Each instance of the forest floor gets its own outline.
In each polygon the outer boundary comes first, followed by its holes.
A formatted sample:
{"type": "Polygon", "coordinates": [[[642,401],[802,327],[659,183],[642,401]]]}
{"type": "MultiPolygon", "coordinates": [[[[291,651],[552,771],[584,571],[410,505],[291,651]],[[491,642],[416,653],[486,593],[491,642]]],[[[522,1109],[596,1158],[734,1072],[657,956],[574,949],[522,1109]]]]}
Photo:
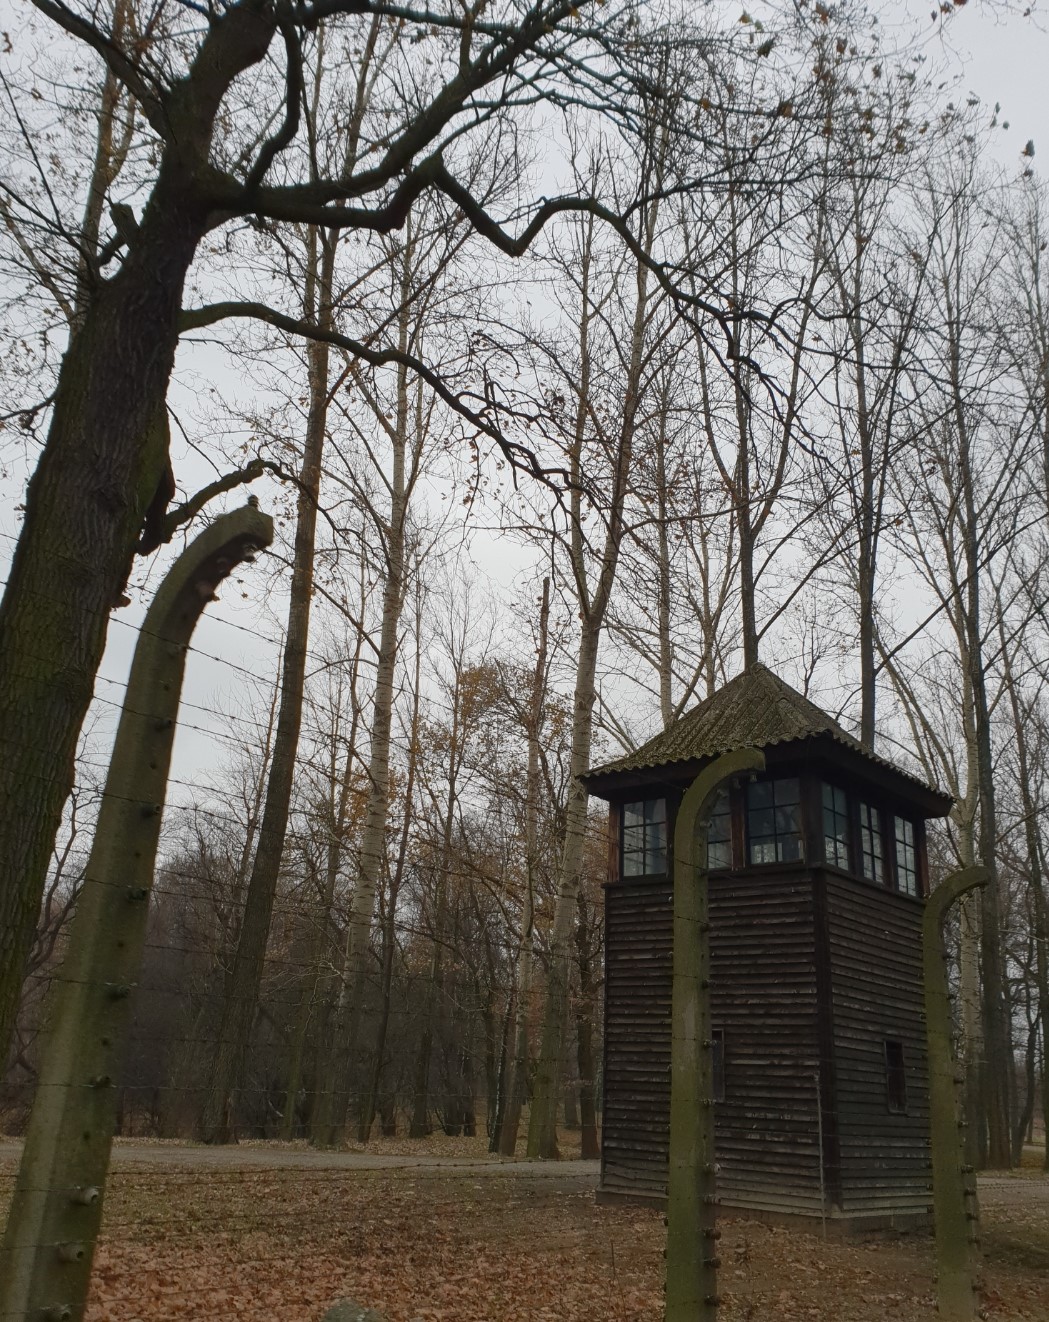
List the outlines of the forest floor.
{"type": "MultiPolygon", "coordinates": [[[[663,1215],[654,1209],[595,1205],[596,1163],[573,1160],[572,1135],[566,1135],[561,1164],[489,1159],[484,1140],[374,1141],[365,1152],[313,1153],[303,1145],[252,1144],[209,1150],[185,1144],[117,1141],[87,1322],[204,1322],[233,1318],[249,1322],[317,1322],[329,1302],[349,1296],[399,1322],[657,1322],[661,1315],[663,1215]]],[[[931,1240],[925,1235],[836,1242],[814,1233],[770,1227],[726,1214],[722,1219],[720,1290],[723,1322],[930,1322],[935,1317],[931,1240]]],[[[1049,1179],[1034,1168],[1034,1152],[1026,1170],[981,1181],[985,1262],[979,1287],[983,1312],[993,1322],[1046,1322],[1049,1317],[1049,1179]]],[[[1,1142],[0,1199],[11,1185],[19,1151],[16,1142],[1,1142]]]]}

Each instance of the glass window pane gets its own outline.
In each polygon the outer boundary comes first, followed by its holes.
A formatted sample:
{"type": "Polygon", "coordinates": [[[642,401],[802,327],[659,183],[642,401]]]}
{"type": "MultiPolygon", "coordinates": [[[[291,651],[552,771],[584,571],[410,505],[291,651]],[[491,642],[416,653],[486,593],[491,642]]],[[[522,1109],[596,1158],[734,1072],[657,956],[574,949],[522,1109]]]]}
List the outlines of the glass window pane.
{"type": "Polygon", "coordinates": [[[868,804],[859,804],[861,827],[862,875],[868,879],[879,882],[884,881],[884,867],[880,816],[877,809],[868,804]]]}
{"type": "Polygon", "coordinates": [[[794,833],[799,833],[799,805],[795,804],[786,807],[778,806],[775,811],[775,829],[777,834],[794,833]]]}
{"type": "Polygon", "coordinates": [[[644,826],[632,826],[623,828],[623,846],[625,850],[643,849],[644,841],[644,826]]]}
{"type": "Polygon", "coordinates": [[[778,780],[773,782],[775,797],[776,805],[796,803],[800,803],[800,794],[799,781],[797,777],[778,780]]]}
{"type": "Polygon", "coordinates": [[[728,868],[731,864],[731,854],[729,841],[710,841],[708,848],[708,868],[712,869],[719,868],[728,868]]]}
{"type": "Polygon", "coordinates": [[[667,872],[666,825],[665,820],[649,825],[646,829],[645,871],[651,875],[667,872]]]}
{"type": "Polygon", "coordinates": [[[656,875],[665,874],[667,870],[667,815],[665,798],[655,798],[624,805],[621,850],[623,863],[622,876],[656,875]]]}
{"type": "Polygon", "coordinates": [[[717,797],[708,826],[708,839],[707,864],[708,868],[727,868],[731,866],[731,811],[729,795],[726,788],[722,788],[717,797]]]}
{"type": "Polygon", "coordinates": [[[651,846],[646,850],[645,861],[645,874],[650,876],[666,873],[667,869],[667,857],[665,849],[651,846]]]}
{"type": "Polygon", "coordinates": [[[914,844],[914,825],[909,820],[894,816],[893,823],[893,831],[895,843],[897,886],[901,892],[911,895],[917,895],[917,859],[914,844]]]}
{"type": "Polygon", "coordinates": [[[748,856],[751,863],[793,861],[803,857],[801,835],[800,782],[797,776],[777,780],[752,782],[747,789],[747,816],[748,856]]]}
{"type": "Polygon", "coordinates": [[[662,798],[645,801],[644,806],[645,819],[647,823],[665,823],[666,819],[666,801],[662,798]]]}

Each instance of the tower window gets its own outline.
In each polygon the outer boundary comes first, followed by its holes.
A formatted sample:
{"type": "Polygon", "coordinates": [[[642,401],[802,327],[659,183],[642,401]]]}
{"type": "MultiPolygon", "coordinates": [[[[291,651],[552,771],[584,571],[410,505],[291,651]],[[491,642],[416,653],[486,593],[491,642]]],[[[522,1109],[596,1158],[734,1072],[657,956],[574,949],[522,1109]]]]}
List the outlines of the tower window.
{"type": "Polygon", "coordinates": [[[903,1045],[900,1041],[885,1039],[884,1044],[887,1106],[889,1113],[902,1114],[907,1112],[907,1097],[906,1074],[903,1045]]]}
{"type": "Polygon", "coordinates": [[[802,844],[799,779],[792,778],[751,782],[747,788],[747,828],[750,863],[757,864],[799,860],[803,857],[802,844]]]}
{"type": "Polygon", "coordinates": [[[834,786],[824,783],[822,787],[822,805],[824,848],[824,856],[827,863],[845,870],[849,870],[849,822],[847,797],[844,791],[834,786]]]}
{"type": "Polygon", "coordinates": [[[864,878],[883,884],[885,874],[880,814],[877,809],[866,803],[859,803],[860,823],[861,869],[864,878]]]}
{"type": "Polygon", "coordinates": [[[897,889],[911,896],[917,896],[917,864],[914,827],[911,822],[900,817],[894,817],[894,825],[897,889]]]}
{"type": "Polygon", "coordinates": [[[731,807],[728,789],[723,787],[720,791],[714,805],[708,828],[707,865],[708,869],[729,868],[732,862],[731,831],[731,807]]]}
{"type": "Polygon", "coordinates": [[[623,877],[666,874],[667,870],[667,815],[665,797],[625,804],[623,810],[622,845],[622,873],[623,877]]]}

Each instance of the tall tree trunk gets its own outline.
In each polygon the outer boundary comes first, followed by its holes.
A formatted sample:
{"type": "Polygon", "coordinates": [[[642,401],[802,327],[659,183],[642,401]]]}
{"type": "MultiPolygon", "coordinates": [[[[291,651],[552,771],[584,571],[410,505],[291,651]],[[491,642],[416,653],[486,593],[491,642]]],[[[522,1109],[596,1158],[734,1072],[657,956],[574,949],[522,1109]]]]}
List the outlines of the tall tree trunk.
{"type": "Polygon", "coordinates": [[[560,866],[558,896],[550,942],[550,959],[540,1052],[533,1087],[528,1140],[528,1157],[555,1158],[558,1154],[556,1135],[558,1081],[563,1053],[564,1028],[568,1005],[571,947],[588,806],[588,793],[579,777],[588,769],[596,666],[601,631],[585,620],[578,659],[573,724],[571,778],[566,811],[565,836],[560,866]]]}
{"type": "Polygon", "coordinates": [[[421,629],[421,593],[416,600],[415,627],[416,645],[412,711],[409,737],[408,764],[404,795],[404,813],[396,863],[390,883],[385,921],[383,925],[383,954],[380,987],[380,1012],[369,1089],[362,1103],[358,1132],[358,1142],[367,1143],[378,1105],[390,1015],[394,958],[396,946],[396,920],[397,904],[404,873],[413,821],[413,807],[418,757],[420,713],[422,634],[421,629]]]}
{"type": "Polygon", "coordinates": [[[162,155],[157,180],[118,272],[99,286],[71,335],[54,397],[49,433],[26,494],[24,519],[0,608],[0,919],[0,1055],[5,1055],[16,1014],[25,960],[32,943],[51,852],[72,783],[77,742],[105,645],[109,614],[123,592],[146,510],[159,486],[168,459],[165,399],[174,359],[185,276],[210,221],[202,185],[217,108],[234,77],[263,58],[275,28],[275,17],[256,9],[213,24],[188,75],[176,84],[164,107],[172,133],[162,155]]]}
{"type": "MultiPolygon", "coordinates": [[[[583,449],[590,407],[590,267],[593,227],[590,223],[582,262],[579,343],[581,367],[570,471],[573,480],[570,506],[572,569],[582,618],[574,689],[569,782],[555,912],[550,941],[550,958],[542,1036],[529,1120],[528,1156],[550,1158],[557,1157],[556,1126],[559,1076],[564,1049],[572,939],[587,818],[588,794],[581,778],[588,768],[591,747],[596,670],[602,631],[618,568],[624,513],[645,364],[645,332],[649,314],[648,267],[639,262],[636,269],[636,296],[622,414],[606,515],[607,527],[595,588],[588,590],[580,495],[583,449]]],[[[650,248],[659,211],[656,202],[647,212],[644,239],[650,248]]]]}
{"type": "Polygon", "coordinates": [[[448,874],[450,868],[452,837],[458,792],[459,745],[460,737],[460,695],[457,683],[453,703],[446,799],[442,832],[435,876],[431,966],[421,1013],[422,1027],[416,1061],[413,1094],[413,1108],[409,1133],[412,1138],[425,1137],[429,1132],[429,1081],[435,1021],[440,1012],[443,995],[443,964],[446,935],[448,874]]]}
{"type": "Polygon", "coordinates": [[[1034,961],[1040,1011],[1041,1043],[1041,1072],[1040,1083],[1043,1125],[1045,1130],[1044,1168],[1049,1171],[1049,928],[1042,846],[1038,826],[1038,810],[1032,791],[1032,768],[1027,739],[1028,711],[1024,708],[1012,665],[1012,652],[1006,637],[1003,614],[999,604],[998,615],[1002,662],[1011,711],[1017,758],[1018,785],[1023,818],[1029,880],[1034,914],[1034,961]]]}
{"type": "Polygon", "coordinates": [[[284,1092],[284,1102],[278,1134],[279,1140],[287,1142],[295,1138],[297,1098],[301,1088],[308,1030],[311,1016],[313,979],[305,979],[300,986],[298,1003],[292,1038],[292,1046],[284,1092]]]}
{"type": "Polygon", "coordinates": [[[987,1163],[994,1168],[1008,1168],[1011,1163],[1010,1122],[1012,1079],[1011,1033],[1005,997],[997,855],[997,820],[994,778],[994,763],[982,641],[980,589],[982,572],[974,484],[964,410],[959,406],[956,410],[966,532],[964,552],[967,581],[965,623],[976,742],[979,807],[979,860],[992,874],[980,897],[980,951],[983,982],[983,1019],[984,1055],[981,1074],[984,1116],[987,1126],[987,1163]]]}
{"type": "Polygon", "coordinates": [[[351,665],[350,695],[351,717],[341,774],[338,765],[340,722],[337,712],[333,730],[328,776],[330,792],[328,838],[326,851],[320,920],[313,924],[310,965],[301,990],[302,999],[296,1021],[292,1057],[288,1074],[281,1138],[287,1140],[293,1138],[296,1098],[303,1085],[307,1042],[311,1022],[317,1021],[317,1039],[323,1044],[330,1008],[330,1000],[324,966],[330,961],[331,923],[335,894],[342,860],[353,773],[357,758],[356,742],[360,712],[357,691],[362,635],[358,629],[351,665]]]}
{"type": "MultiPolygon", "coordinates": [[[[309,403],[299,490],[287,629],[282,663],[281,696],[264,810],[232,975],[224,1004],[212,1072],[201,1115],[200,1131],[205,1143],[229,1143],[236,1135],[235,1094],[241,1084],[262,978],[274,899],[287,830],[301,722],[314,568],[317,510],[328,407],[329,346],[321,341],[310,341],[307,347],[309,403]]],[[[323,330],[332,327],[332,286],[338,234],[312,228],[304,314],[323,330]]]]}
{"type": "Polygon", "coordinates": [[[581,1158],[594,1159],[600,1156],[597,1131],[595,1103],[595,1065],[593,1047],[593,1032],[596,990],[593,979],[593,959],[591,950],[592,926],[590,907],[586,897],[581,891],[579,899],[579,919],[576,938],[580,988],[576,1008],[577,1059],[579,1078],[579,1105],[581,1121],[581,1158]]]}
{"type": "MultiPolygon", "coordinates": [[[[369,792],[361,841],[359,868],[352,900],[333,1035],[333,1048],[326,1068],[324,1086],[320,1088],[310,1141],[318,1147],[338,1147],[343,1142],[349,1098],[350,1074],[358,1049],[359,1022],[367,957],[379,884],[386,864],[386,830],[389,811],[391,737],[400,621],[405,595],[405,563],[408,499],[406,460],[410,415],[407,370],[398,368],[396,417],[391,436],[393,455],[386,543],[386,564],[379,646],[377,652],[368,771],[369,792]]],[[[401,309],[398,348],[404,354],[409,348],[413,241],[409,225],[403,252],[401,276],[401,309]]]]}
{"type": "Polygon", "coordinates": [[[508,1062],[502,1091],[503,1111],[499,1126],[498,1152],[511,1158],[515,1153],[529,1062],[529,1017],[534,955],[534,913],[538,866],[538,832],[540,777],[540,743],[545,695],[549,629],[550,579],[545,577],[543,583],[538,633],[538,646],[527,723],[528,746],[524,812],[525,886],[521,918],[521,933],[516,962],[513,1013],[513,1052],[508,1062]]]}

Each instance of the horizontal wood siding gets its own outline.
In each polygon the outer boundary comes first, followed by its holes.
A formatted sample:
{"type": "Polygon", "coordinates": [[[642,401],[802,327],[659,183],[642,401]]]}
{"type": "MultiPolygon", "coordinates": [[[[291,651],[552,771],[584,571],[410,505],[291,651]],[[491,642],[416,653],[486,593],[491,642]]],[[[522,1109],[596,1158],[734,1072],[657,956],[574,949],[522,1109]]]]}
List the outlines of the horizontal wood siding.
{"type": "Polygon", "coordinates": [[[670,1025],[672,986],[672,889],[667,882],[620,882],[606,889],[606,1000],[604,1098],[602,1141],[602,1189],[631,1194],[665,1195],[668,1154],[670,1085],[670,1025]]]}
{"type": "Polygon", "coordinates": [[[712,1014],[714,1026],[723,1030],[725,1045],[725,1100],[717,1105],[715,1136],[719,1195],[727,1205],[791,1213],[820,1211],[820,1160],[816,1078],[818,1049],[813,900],[810,875],[802,871],[713,876],[711,880],[712,964],[712,1014]]]}
{"type": "MultiPolygon", "coordinates": [[[[727,1205],[782,1212],[817,1212],[820,1208],[820,1165],[816,1075],[818,1055],[813,903],[810,874],[796,871],[711,878],[713,1021],[725,1034],[725,1098],[715,1112],[719,1197],[727,1205]]],[[[606,890],[606,1029],[602,1188],[608,1192],[664,1194],[668,1159],[672,922],[672,899],[670,883],[618,882],[606,890]]]]}
{"type": "Polygon", "coordinates": [[[924,1027],[921,946],[922,907],[912,900],[829,872],[825,876],[828,937],[833,998],[834,1054],[842,1205],[844,1213],[924,1213],[931,1204],[927,1062],[924,1027]],[[889,1112],[884,1045],[886,1038],[903,1044],[908,1111],[904,1115],[889,1112]]]}

